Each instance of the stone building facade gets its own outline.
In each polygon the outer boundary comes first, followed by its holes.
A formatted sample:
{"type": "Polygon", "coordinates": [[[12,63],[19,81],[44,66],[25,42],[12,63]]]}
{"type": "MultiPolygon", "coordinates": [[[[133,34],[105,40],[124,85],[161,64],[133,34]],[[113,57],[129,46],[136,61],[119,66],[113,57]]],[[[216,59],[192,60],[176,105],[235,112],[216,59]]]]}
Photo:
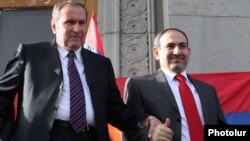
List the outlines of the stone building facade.
{"type": "Polygon", "coordinates": [[[152,55],[152,44],[156,33],[168,27],[176,27],[181,29],[186,32],[189,38],[192,51],[190,61],[187,70],[191,73],[237,72],[250,70],[250,47],[248,47],[250,40],[250,6],[250,1],[246,0],[240,0],[238,1],[232,0],[150,0],[98,0],[98,20],[106,55],[111,58],[115,71],[116,77],[124,77],[136,75],[140,75],[154,72],[158,67],[152,55]]]}

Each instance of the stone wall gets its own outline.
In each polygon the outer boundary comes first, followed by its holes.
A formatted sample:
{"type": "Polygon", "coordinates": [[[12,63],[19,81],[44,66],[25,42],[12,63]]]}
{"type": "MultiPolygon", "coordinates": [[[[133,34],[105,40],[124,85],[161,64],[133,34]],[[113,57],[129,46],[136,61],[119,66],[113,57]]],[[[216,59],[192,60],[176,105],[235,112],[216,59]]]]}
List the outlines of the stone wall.
{"type": "Polygon", "coordinates": [[[186,32],[189,38],[192,51],[189,65],[187,69],[189,73],[202,73],[223,72],[246,71],[250,71],[250,56],[250,47],[247,46],[250,44],[250,18],[249,19],[250,11],[250,1],[246,0],[188,0],[126,0],[98,0],[98,15],[99,25],[103,40],[106,54],[112,61],[115,71],[116,77],[138,75],[150,73],[154,72],[157,68],[157,64],[152,55],[152,42],[156,33],[168,27],[176,27],[181,29],[186,32]]]}

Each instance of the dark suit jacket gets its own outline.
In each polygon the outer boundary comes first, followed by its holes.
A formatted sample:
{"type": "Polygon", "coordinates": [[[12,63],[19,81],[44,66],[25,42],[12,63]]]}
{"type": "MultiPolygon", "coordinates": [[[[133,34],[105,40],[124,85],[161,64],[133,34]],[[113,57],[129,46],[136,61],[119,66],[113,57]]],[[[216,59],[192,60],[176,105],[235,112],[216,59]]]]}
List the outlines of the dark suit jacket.
{"type": "MultiPolygon", "coordinates": [[[[128,79],[126,83],[125,90],[126,101],[128,106],[131,106],[144,111],[148,114],[153,115],[160,119],[164,123],[166,118],[169,117],[171,122],[171,128],[174,132],[173,141],[181,141],[181,118],[176,101],[169,85],[162,71],[160,70],[155,73],[151,75],[141,76],[128,79]]],[[[198,93],[201,101],[204,119],[206,124],[226,124],[223,112],[219,102],[215,88],[205,83],[195,79],[189,77],[190,81],[192,82],[198,93]]],[[[130,140],[142,140],[140,141],[146,140],[147,136],[147,132],[144,130],[134,132],[127,132],[126,137],[130,140]]]]}
{"type": "MultiPolygon", "coordinates": [[[[8,64],[4,75],[0,79],[0,137],[10,141],[11,136],[16,141],[49,141],[50,134],[55,117],[63,85],[62,69],[55,41],[50,42],[44,42],[28,44],[20,44],[15,55],[13,57],[8,64]],[[14,122],[13,113],[13,100],[17,92],[19,93],[18,108],[16,122],[14,122]]],[[[83,48],[81,52],[83,59],[87,83],[90,90],[95,116],[95,120],[96,128],[100,141],[105,141],[109,140],[107,126],[108,122],[122,130],[129,130],[137,128],[138,124],[138,119],[146,116],[139,112],[140,113],[135,114],[135,110],[131,110],[127,108],[120,97],[119,91],[117,87],[111,61],[107,58],[93,53],[83,48]]]]}

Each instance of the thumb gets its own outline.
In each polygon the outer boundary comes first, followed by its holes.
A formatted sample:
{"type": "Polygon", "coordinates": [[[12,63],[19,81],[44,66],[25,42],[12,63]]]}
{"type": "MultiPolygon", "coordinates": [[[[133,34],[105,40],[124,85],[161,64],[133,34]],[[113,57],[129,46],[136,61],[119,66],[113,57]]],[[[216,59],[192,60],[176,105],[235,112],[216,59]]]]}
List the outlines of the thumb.
{"type": "Polygon", "coordinates": [[[165,123],[163,123],[167,126],[165,127],[170,127],[171,124],[170,119],[171,118],[166,118],[165,123]]]}

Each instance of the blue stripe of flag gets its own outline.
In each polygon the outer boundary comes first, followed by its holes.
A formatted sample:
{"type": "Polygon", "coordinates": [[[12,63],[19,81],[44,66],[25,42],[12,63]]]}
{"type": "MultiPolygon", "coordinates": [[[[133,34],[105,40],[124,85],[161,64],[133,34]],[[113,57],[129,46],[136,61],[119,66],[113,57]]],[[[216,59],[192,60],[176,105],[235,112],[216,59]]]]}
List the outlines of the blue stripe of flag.
{"type": "Polygon", "coordinates": [[[245,125],[250,125],[250,112],[236,112],[234,113],[226,113],[224,114],[226,119],[229,125],[230,124],[245,125]]]}

